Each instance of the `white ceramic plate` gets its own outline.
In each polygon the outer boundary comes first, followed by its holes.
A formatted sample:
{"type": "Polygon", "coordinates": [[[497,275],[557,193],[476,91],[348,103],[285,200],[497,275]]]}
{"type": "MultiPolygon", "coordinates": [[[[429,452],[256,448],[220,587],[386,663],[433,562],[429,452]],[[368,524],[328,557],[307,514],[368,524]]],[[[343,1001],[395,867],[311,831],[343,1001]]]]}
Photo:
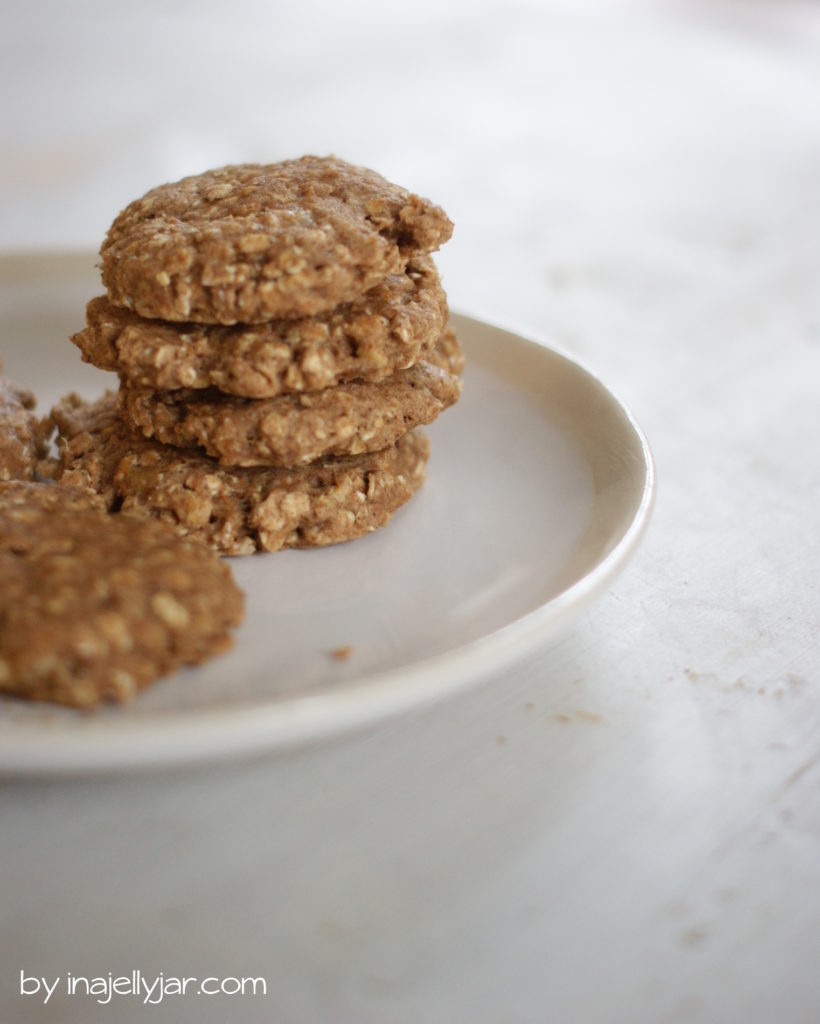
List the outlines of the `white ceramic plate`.
{"type": "MultiPolygon", "coordinates": [[[[95,771],[177,763],[294,745],[367,723],[441,697],[482,678],[553,638],[608,586],[635,549],[648,521],[654,490],[652,462],[645,439],[629,413],[600,382],[565,356],[510,332],[464,316],[453,318],[468,359],[463,400],[429,429],[433,447],[425,486],[386,528],[354,543],[321,550],[282,552],[232,560],[232,567],[247,596],[247,615],[232,652],[196,669],[184,670],[146,690],[131,705],[87,713],[0,699],[0,771],[20,773],[95,771]],[[330,652],[345,645],[353,649],[347,660],[332,659],[330,652]]],[[[83,364],[67,336],[83,324],[85,300],[101,291],[91,257],[76,255],[0,257],[0,350],[9,377],[35,390],[43,410],[69,389],[94,397],[116,379],[83,364]]]]}

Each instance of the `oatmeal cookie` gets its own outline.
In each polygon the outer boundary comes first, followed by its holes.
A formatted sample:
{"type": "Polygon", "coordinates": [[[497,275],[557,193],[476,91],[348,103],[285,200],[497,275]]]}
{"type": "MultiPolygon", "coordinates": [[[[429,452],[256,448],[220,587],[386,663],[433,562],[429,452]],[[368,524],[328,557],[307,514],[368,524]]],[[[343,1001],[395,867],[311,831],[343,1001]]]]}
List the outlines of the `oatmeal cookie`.
{"type": "Polygon", "coordinates": [[[410,261],[403,274],[389,276],[358,299],[319,316],[231,327],[188,323],[183,325],[143,318],[128,310],[111,304],[104,296],[93,299],[87,306],[86,327],[71,338],[85,360],[102,369],[115,371],[135,385],[159,390],[214,387],[223,392],[247,398],[269,398],[281,394],[323,389],[354,379],[377,381],[414,364],[434,347],[446,324],[447,300],[431,258],[418,257],[410,261]]]}
{"type": "Polygon", "coordinates": [[[196,664],[230,646],[229,630],[241,621],[244,600],[227,567],[206,545],[182,537],[169,525],[129,514],[110,516],[99,497],[67,487],[17,481],[0,484],[0,693],[88,708],[105,700],[124,701],[156,678],[184,664],[196,664]]]}
{"type": "Polygon", "coordinates": [[[297,469],[255,468],[225,468],[197,450],[175,448],[147,439],[127,428],[116,414],[114,395],[89,405],[74,395],[66,398],[51,412],[61,434],[62,484],[84,488],[101,494],[108,508],[141,512],[178,525],[184,532],[200,536],[218,550],[231,555],[248,554],[258,549],[271,551],[286,547],[315,547],[357,538],[385,524],[422,484],[429,450],[427,439],[417,431],[406,434],[394,446],[371,454],[331,458],[297,469]]]}
{"type": "Polygon", "coordinates": [[[275,164],[229,166],[158,187],[124,209],[113,222],[101,249],[103,281],[112,304],[131,308],[143,317],[222,324],[255,323],[273,319],[312,316],[354,300],[389,275],[401,273],[411,257],[436,250],[452,235],[452,223],[439,207],[389,182],[376,173],[332,157],[308,156],[275,164]]]}
{"type": "Polygon", "coordinates": [[[427,361],[431,363],[450,374],[458,376],[463,370],[466,364],[466,360],[457,337],[453,328],[448,325],[432,352],[426,356],[427,361]]]}
{"type": "Polygon", "coordinates": [[[46,450],[45,439],[46,429],[34,413],[35,399],[32,393],[0,377],[0,481],[19,480],[30,480],[34,478],[46,450]]]}
{"type": "Polygon", "coordinates": [[[362,454],[392,446],[403,435],[421,424],[428,424],[459,399],[462,384],[456,376],[430,362],[421,362],[378,383],[352,382],[319,391],[259,400],[237,398],[212,391],[160,391],[133,387],[122,381],[116,408],[127,426],[166,444],[185,447],[199,446],[225,466],[299,466],[330,456],[362,454]]]}

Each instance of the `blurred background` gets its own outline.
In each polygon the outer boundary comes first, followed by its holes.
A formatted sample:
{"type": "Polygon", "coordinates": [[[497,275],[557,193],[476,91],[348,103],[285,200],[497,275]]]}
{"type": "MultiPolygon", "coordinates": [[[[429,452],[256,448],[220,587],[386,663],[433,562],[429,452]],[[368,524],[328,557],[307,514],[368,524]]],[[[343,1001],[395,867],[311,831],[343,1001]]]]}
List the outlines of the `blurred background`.
{"type": "Polygon", "coordinates": [[[107,0],[5,0],[1,50],[2,164],[0,171],[0,249],[97,248],[110,221],[122,206],[154,185],[225,163],[332,153],[369,166],[444,205],[456,224],[456,234],[439,259],[453,305],[540,329],[583,355],[593,335],[606,334],[616,355],[636,332],[635,311],[657,339],[700,327],[699,314],[719,318],[726,311],[699,306],[709,289],[743,299],[750,317],[766,270],[798,274],[817,238],[806,202],[817,200],[820,175],[820,5],[806,0],[448,0],[323,2],[319,0],[143,0],[139,4],[107,0]]]}

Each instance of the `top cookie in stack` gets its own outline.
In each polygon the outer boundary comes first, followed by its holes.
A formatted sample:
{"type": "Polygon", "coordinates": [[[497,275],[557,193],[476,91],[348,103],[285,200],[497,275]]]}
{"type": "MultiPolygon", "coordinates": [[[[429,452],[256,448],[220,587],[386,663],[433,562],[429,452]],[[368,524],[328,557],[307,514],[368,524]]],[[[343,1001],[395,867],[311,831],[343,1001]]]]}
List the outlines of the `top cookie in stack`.
{"type": "Polygon", "coordinates": [[[113,304],[130,308],[145,317],[202,323],[247,324],[317,315],[354,300],[392,274],[402,274],[411,258],[435,251],[451,237],[452,224],[440,208],[388,182],[376,173],[333,158],[305,157],[272,165],[244,165],[223,168],[154,189],[126,208],[115,220],[101,249],[104,285],[113,304]]]}
{"type": "Polygon", "coordinates": [[[64,480],[103,492],[111,507],[129,506],[178,523],[228,554],[349,540],[384,524],[422,483],[429,445],[416,428],[458,400],[463,357],[448,322],[447,302],[430,254],[451,236],[452,224],[441,209],[368,171],[332,158],[306,157],[277,164],[227,167],[152,190],[117,216],[102,246],[102,272],[108,295],[89,302],[85,329],[73,337],[88,362],[120,374],[120,393],[89,406],[72,396],[53,412],[63,438],[64,480]]]}

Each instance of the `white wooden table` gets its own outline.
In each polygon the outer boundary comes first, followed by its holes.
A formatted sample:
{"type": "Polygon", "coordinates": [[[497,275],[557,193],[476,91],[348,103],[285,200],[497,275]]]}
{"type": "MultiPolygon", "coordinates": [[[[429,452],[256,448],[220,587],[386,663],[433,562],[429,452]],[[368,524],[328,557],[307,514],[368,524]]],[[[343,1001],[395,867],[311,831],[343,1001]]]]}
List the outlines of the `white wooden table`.
{"type": "Polygon", "coordinates": [[[565,641],[447,704],[311,750],[194,770],[96,780],[10,781],[0,791],[0,1021],[234,1021],[481,1024],[722,1022],[810,1024],[820,1019],[820,542],[820,8],[803,2],[573,3],[376,5],[269,5],[238,0],[226,15],[210,5],[71,5],[12,5],[1,73],[7,104],[0,220],[4,248],[94,246],[117,208],[154,183],[225,161],[335,151],[435,197],[453,215],[458,231],[439,261],[453,306],[536,331],[573,352],[630,404],[653,444],[659,472],[658,507],[646,542],[626,573],[565,641]],[[19,996],[19,971],[45,976],[124,974],[138,968],[146,975],[265,976],[267,997],[175,997],[152,1009],[124,996],[103,1007],[85,998],[19,996]]]}

